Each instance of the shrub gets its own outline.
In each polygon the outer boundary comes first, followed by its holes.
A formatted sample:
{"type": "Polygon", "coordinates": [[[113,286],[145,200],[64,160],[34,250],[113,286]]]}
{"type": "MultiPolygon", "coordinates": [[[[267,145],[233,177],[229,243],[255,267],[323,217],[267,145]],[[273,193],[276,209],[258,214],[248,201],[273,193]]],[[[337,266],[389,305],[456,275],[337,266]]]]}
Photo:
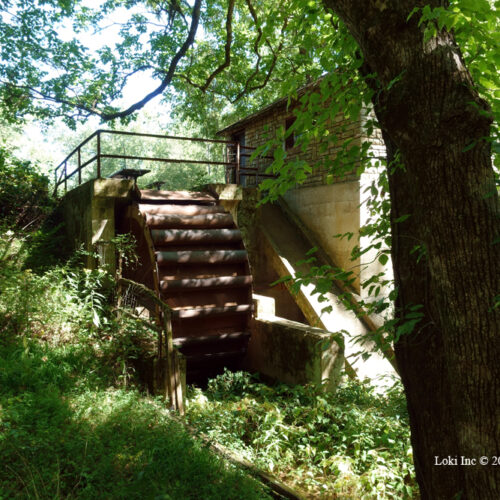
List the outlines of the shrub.
{"type": "Polygon", "coordinates": [[[52,207],[52,203],[49,193],[49,179],[39,172],[38,168],[29,161],[23,161],[17,158],[6,148],[0,145],[0,218],[10,226],[23,227],[36,221],[52,207]]]}
{"type": "Polygon", "coordinates": [[[36,274],[22,266],[27,247],[11,234],[0,240],[0,464],[0,498],[117,498],[198,499],[217,500],[224,498],[247,500],[269,499],[264,487],[239,470],[227,464],[189,436],[179,424],[172,420],[163,400],[147,397],[128,383],[134,374],[127,361],[140,353],[136,350],[144,339],[156,334],[142,323],[115,315],[108,285],[109,276],[102,270],[89,271],[65,265],[36,274]]]}

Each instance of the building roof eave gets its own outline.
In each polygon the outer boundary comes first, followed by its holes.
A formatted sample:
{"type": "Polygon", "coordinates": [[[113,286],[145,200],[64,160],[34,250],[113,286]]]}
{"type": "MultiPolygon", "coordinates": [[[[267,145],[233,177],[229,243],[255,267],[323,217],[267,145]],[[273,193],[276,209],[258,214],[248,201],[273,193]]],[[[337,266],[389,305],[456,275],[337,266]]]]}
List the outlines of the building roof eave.
{"type": "MultiPolygon", "coordinates": [[[[289,106],[289,97],[284,97],[276,100],[268,105],[241,119],[220,130],[215,134],[218,136],[222,136],[238,132],[245,128],[246,125],[258,118],[265,116],[278,109],[289,106]]],[[[300,97],[304,95],[308,91],[317,87],[324,77],[324,76],[317,79],[317,80],[302,87],[297,92],[297,98],[290,101],[290,104],[295,105],[300,97]]]]}
{"type": "Polygon", "coordinates": [[[227,135],[231,133],[237,132],[245,128],[247,124],[253,121],[257,118],[262,117],[270,113],[275,110],[285,106],[289,98],[281,98],[277,100],[253,113],[233,123],[221,130],[216,133],[217,136],[222,136],[227,135]]]}

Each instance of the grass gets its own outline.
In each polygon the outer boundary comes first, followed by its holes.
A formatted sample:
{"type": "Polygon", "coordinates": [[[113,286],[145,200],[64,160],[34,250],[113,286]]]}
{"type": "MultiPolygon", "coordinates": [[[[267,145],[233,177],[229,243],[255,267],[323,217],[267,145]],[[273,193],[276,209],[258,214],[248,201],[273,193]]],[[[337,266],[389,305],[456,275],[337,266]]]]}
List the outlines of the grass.
{"type": "Polygon", "coordinates": [[[163,401],[146,395],[137,389],[129,360],[138,354],[135,341],[153,333],[131,320],[118,320],[110,307],[105,274],[100,271],[89,272],[66,266],[51,269],[39,275],[22,268],[23,246],[12,242],[6,252],[0,252],[0,461],[0,499],[104,499],[227,499],[258,500],[270,498],[266,489],[243,471],[224,461],[186,432],[183,427],[172,419],[163,401]]]}
{"type": "MultiPolygon", "coordinates": [[[[114,314],[110,279],[103,270],[88,271],[69,264],[45,268],[37,274],[23,267],[27,246],[9,236],[0,243],[0,464],[0,500],[14,498],[53,499],[93,498],[243,500],[271,498],[266,488],[243,471],[222,460],[172,419],[162,400],[145,395],[139,389],[131,361],[141,355],[140,346],[153,344],[156,333],[140,322],[114,314]]],[[[397,384],[383,396],[361,383],[347,382],[334,393],[325,393],[314,387],[267,386],[246,373],[226,373],[211,381],[206,390],[192,389],[189,397],[186,420],[201,433],[282,479],[287,484],[305,491],[309,499],[391,499],[416,498],[407,413],[401,387],[397,384]]]]}
{"type": "Polygon", "coordinates": [[[98,498],[219,499],[223,498],[246,499],[268,498],[263,488],[240,471],[226,464],[186,433],[182,426],[173,421],[161,401],[146,397],[135,389],[110,386],[99,374],[92,352],[80,345],[56,349],[27,341],[10,343],[0,348],[0,462],[6,466],[0,469],[0,498],[98,498]]]}

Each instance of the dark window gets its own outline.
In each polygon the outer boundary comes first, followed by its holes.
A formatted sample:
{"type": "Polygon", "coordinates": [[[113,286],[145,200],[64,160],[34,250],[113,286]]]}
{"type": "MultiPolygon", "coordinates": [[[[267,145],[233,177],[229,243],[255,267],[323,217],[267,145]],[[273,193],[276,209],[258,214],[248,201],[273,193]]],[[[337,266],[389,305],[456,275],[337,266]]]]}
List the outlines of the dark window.
{"type": "Polygon", "coordinates": [[[291,116],[293,117],[290,117],[286,118],[285,125],[285,149],[287,150],[293,148],[295,144],[295,134],[296,133],[292,132],[288,135],[287,134],[289,130],[295,122],[296,118],[296,117],[291,116]]]}

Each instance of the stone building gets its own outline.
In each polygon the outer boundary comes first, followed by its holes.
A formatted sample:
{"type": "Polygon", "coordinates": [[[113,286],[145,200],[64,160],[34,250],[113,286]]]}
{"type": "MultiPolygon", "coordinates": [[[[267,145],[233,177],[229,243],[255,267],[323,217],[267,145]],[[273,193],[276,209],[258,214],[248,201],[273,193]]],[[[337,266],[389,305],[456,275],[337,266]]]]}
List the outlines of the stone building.
{"type": "MultiPolygon", "coordinates": [[[[376,159],[385,157],[385,150],[379,129],[368,138],[364,126],[370,112],[364,112],[357,121],[348,120],[340,112],[333,120],[330,131],[342,140],[351,140],[350,145],[361,147],[361,143],[367,138],[372,142],[367,155],[374,158],[373,166],[365,170],[361,175],[357,175],[355,166],[345,176],[334,178],[323,163],[329,158],[334,158],[340,149],[340,144],[331,144],[323,145],[321,139],[312,140],[304,152],[300,146],[296,146],[293,133],[282,142],[288,162],[297,159],[305,160],[311,165],[318,164],[302,183],[298,184],[284,195],[284,200],[290,209],[311,232],[316,240],[337,266],[354,272],[356,278],[353,284],[355,291],[365,297],[365,293],[360,287],[360,283],[374,273],[385,272],[390,275],[390,266],[383,266],[377,261],[373,262],[376,252],[368,252],[361,257],[353,260],[351,254],[354,245],[359,244],[361,248],[365,248],[370,244],[366,237],[359,238],[359,229],[369,221],[370,215],[365,203],[371,184],[377,177],[376,159]],[[354,236],[350,239],[337,237],[351,232],[354,236]]],[[[256,165],[261,174],[271,161],[249,164],[249,160],[253,150],[289,128],[294,123],[294,104],[289,104],[288,98],[282,98],[221,130],[217,134],[228,140],[233,140],[240,143],[242,172],[251,172],[247,167],[256,165]]],[[[246,177],[243,173],[241,184],[247,186],[255,185],[255,177],[246,177]]],[[[311,85],[299,91],[298,98],[306,92],[315,92],[315,86],[311,85]]]]}

